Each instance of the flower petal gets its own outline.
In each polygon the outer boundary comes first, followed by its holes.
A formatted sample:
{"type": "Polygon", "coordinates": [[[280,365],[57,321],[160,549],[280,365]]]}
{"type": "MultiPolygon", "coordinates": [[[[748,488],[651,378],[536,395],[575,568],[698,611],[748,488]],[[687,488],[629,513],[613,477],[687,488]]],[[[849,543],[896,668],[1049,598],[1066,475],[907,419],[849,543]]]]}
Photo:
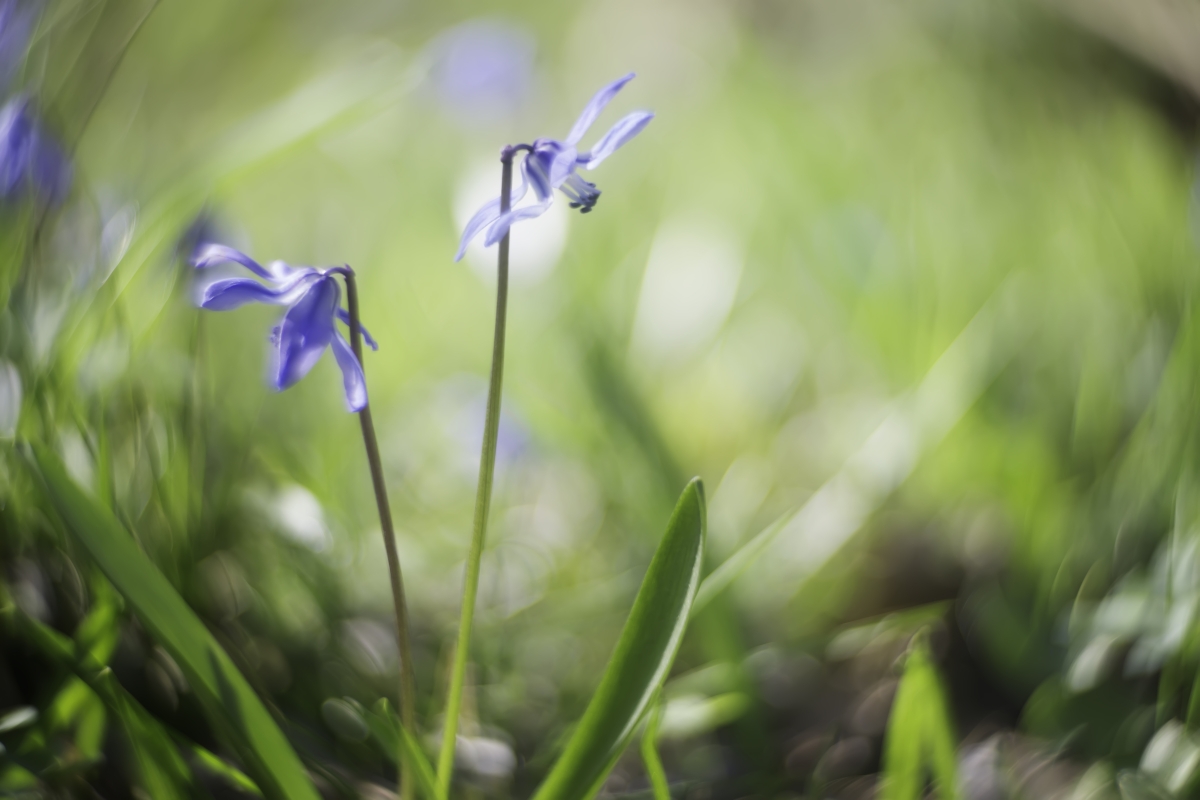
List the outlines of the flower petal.
{"type": "Polygon", "coordinates": [[[564,140],[566,144],[576,145],[604,108],[624,85],[635,77],[634,72],[629,74],[613,82],[599,90],[587,105],[575,123],[568,137],[564,140]]]}
{"type": "Polygon", "coordinates": [[[242,265],[261,277],[274,280],[276,276],[247,255],[231,247],[218,244],[208,244],[199,250],[193,259],[192,263],[195,268],[202,268],[221,263],[232,262],[242,265]]]}
{"type": "Polygon", "coordinates": [[[70,163],[58,144],[42,132],[34,142],[29,166],[30,172],[29,178],[33,189],[48,201],[55,204],[61,201],[69,191],[73,171],[70,163]]]}
{"type": "Polygon", "coordinates": [[[318,271],[311,267],[294,267],[281,260],[275,260],[268,263],[265,268],[271,276],[272,280],[282,281],[287,279],[300,272],[313,272],[318,271]]]}
{"type": "Polygon", "coordinates": [[[553,159],[549,171],[550,185],[554,188],[560,187],[563,183],[574,171],[578,155],[576,148],[572,146],[564,146],[553,159]]]}
{"type": "Polygon", "coordinates": [[[201,307],[210,310],[230,310],[251,302],[279,305],[290,305],[307,292],[314,279],[314,273],[297,276],[286,284],[275,288],[265,286],[254,279],[246,278],[233,278],[216,280],[203,287],[197,304],[201,307]]]}
{"type": "Polygon", "coordinates": [[[637,111],[627,115],[616,123],[596,144],[590,152],[579,156],[579,161],[589,170],[593,169],[614,152],[639,133],[654,117],[653,112],[637,111]]]}
{"type": "MultiPolygon", "coordinates": [[[[456,262],[461,260],[465,253],[469,244],[481,230],[498,219],[500,215],[500,198],[498,197],[483,206],[471,219],[467,224],[460,240],[460,245],[455,257],[456,262]]],[[[510,205],[514,204],[524,197],[528,190],[529,182],[524,176],[519,186],[510,193],[510,205]]]]}
{"type": "Polygon", "coordinates": [[[214,281],[203,288],[197,303],[201,308],[212,310],[230,310],[252,302],[276,304],[277,292],[250,278],[233,278],[214,281]]]}
{"type": "MultiPolygon", "coordinates": [[[[10,199],[22,192],[29,192],[43,200],[55,204],[65,196],[70,186],[71,166],[62,149],[43,128],[36,116],[30,100],[26,95],[18,95],[6,103],[0,111],[0,196],[10,199]]],[[[0,25],[4,25],[5,19],[0,19],[0,25]]],[[[0,61],[5,56],[0,51],[0,61]]],[[[0,40],[4,33],[0,29],[0,40]]]]}
{"type": "Polygon", "coordinates": [[[276,332],[276,355],[274,385],[277,390],[286,389],[301,379],[311,370],[335,335],[333,320],[338,304],[340,292],[336,279],[330,276],[323,276],[288,310],[276,332]]]}
{"type": "Polygon", "coordinates": [[[552,195],[553,189],[550,179],[550,173],[557,151],[554,147],[547,148],[543,143],[526,156],[521,165],[523,175],[530,185],[539,203],[544,201],[552,195]]]}
{"type": "Polygon", "coordinates": [[[504,237],[513,224],[525,219],[535,218],[541,215],[550,207],[552,200],[547,198],[543,202],[518,208],[498,217],[489,230],[485,240],[485,246],[491,246],[504,237]]]}
{"type": "MultiPolygon", "coordinates": [[[[378,345],[366,328],[360,322],[360,330],[365,341],[372,350],[378,350],[378,345]]],[[[340,308],[337,311],[337,317],[348,326],[350,325],[350,319],[348,311],[340,308]]]]}
{"type": "Polygon", "coordinates": [[[351,348],[341,334],[335,331],[331,344],[335,358],[342,372],[346,404],[349,411],[357,412],[366,407],[368,401],[364,374],[360,363],[354,354],[351,348]]]}
{"type": "Polygon", "coordinates": [[[0,111],[0,193],[6,198],[14,196],[26,178],[29,161],[35,135],[35,124],[29,110],[29,100],[23,96],[19,96],[6,103],[0,111]]]}

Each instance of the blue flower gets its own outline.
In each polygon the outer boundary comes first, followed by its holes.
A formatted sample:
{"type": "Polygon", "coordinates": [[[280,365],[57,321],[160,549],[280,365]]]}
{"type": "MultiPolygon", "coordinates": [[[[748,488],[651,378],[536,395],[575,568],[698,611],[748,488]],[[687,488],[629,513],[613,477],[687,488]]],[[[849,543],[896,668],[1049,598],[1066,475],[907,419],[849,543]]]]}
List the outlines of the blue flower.
{"type": "Polygon", "coordinates": [[[26,192],[32,193],[41,199],[53,203],[60,201],[68,192],[71,180],[71,166],[58,144],[46,134],[33,112],[30,99],[25,96],[17,96],[0,108],[0,198],[11,201],[26,192]]]}
{"type": "Polygon", "coordinates": [[[478,127],[480,122],[504,118],[517,112],[524,104],[533,85],[535,46],[534,37],[524,28],[502,21],[487,19],[475,19],[457,25],[439,34],[424,50],[429,69],[425,79],[434,97],[462,123],[478,127]]]}
{"type": "Polygon", "coordinates": [[[593,209],[601,193],[596,186],[575,173],[577,168],[593,169],[642,130],[655,115],[649,111],[632,112],[620,120],[587,152],[579,153],[576,146],[604,108],[624,85],[634,78],[634,73],[630,73],[599,90],[585,108],[565,140],[538,138],[532,144],[511,146],[505,150],[508,156],[519,150],[527,152],[522,164],[522,182],[510,195],[510,206],[515,206],[532,187],[536,199],[535,203],[500,213],[500,197],[481,208],[466,225],[455,260],[462,259],[468,244],[486,227],[485,245],[489,246],[501,240],[515,222],[540,216],[549,208],[555,188],[568,197],[571,207],[586,213],[593,209]]]}
{"type": "Polygon", "coordinates": [[[14,77],[25,59],[30,37],[37,15],[37,11],[33,4],[22,3],[17,0],[0,0],[0,88],[7,87],[14,77]]]}
{"type": "MultiPolygon", "coordinates": [[[[252,278],[221,278],[208,283],[200,289],[197,305],[212,310],[229,310],[254,302],[288,307],[279,325],[273,329],[271,339],[273,345],[272,386],[280,391],[294,385],[312,369],[327,347],[331,347],[343,377],[346,404],[350,411],[361,411],[368,403],[363,371],[350,346],[335,325],[335,319],[349,325],[349,315],[340,305],[340,287],[335,276],[348,270],[344,266],[320,270],[309,267],[293,267],[281,261],[273,261],[265,267],[239,251],[223,245],[209,244],[198,252],[192,262],[197,269],[230,262],[242,265],[268,283],[262,283],[252,278]]],[[[373,350],[378,345],[364,328],[363,337],[373,350]]]]}

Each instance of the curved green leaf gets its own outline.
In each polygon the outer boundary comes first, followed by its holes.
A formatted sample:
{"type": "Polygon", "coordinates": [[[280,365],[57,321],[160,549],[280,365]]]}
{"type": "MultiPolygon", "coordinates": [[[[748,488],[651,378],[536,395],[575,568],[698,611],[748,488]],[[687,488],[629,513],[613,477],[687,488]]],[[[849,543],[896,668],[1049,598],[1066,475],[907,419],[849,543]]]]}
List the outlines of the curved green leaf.
{"type": "Polygon", "coordinates": [[[636,727],[665,678],[680,645],[699,583],[706,524],[706,512],[703,484],[695,478],[683,492],[649,568],[601,682],[561,757],[535,795],[533,800],[582,800],[595,794],[630,739],[636,727]]]}
{"type": "Polygon", "coordinates": [[[295,751],[255,693],[215,639],[155,565],[146,557],[111,512],[75,484],[56,455],[44,446],[32,445],[34,461],[51,502],[71,532],[121,594],[153,637],[179,664],[214,727],[240,759],[266,797],[284,800],[319,800],[295,751]]]}

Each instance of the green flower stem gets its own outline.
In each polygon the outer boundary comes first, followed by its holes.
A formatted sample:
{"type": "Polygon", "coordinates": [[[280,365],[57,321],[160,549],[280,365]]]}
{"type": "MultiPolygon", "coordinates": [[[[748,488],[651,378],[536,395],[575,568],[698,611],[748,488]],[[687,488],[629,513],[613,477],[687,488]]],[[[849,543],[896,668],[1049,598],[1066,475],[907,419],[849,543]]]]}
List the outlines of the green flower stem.
{"type": "MultiPolygon", "coordinates": [[[[458,724],[468,660],[469,646],[493,486],[503,375],[506,326],[510,235],[506,233],[499,243],[496,308],[492,360],[473,526],[473,535],[467,560],[459,629],[445,711],[443,738],[437,766],[438,787],[443,796],[447,797],[452,777],[458,724]]],[[[502,151],[501,214],[509,211],[512,182],[512,159],[517,149],[507,147],[502,151]]]]}
{"type": "MultiPolygon", "coordinates": [[[[407,608],[400,565],[396,547],[394,530],[375,430],[369,404],[359,412],[359,416],[377,504],[390,575],[400,659],[399,700],[401,722],[405,730],[415,736],[415,682],[411,653],[407,608]]],[[[353,270],[348,267],[339,269],[346,283],[351,345],[355,356],[363,368],[362,337],[357,288],[353,270]]],[[[415,787],[412,765],[403,747],[399,751],[400,777],[400,793],[403,800],[413,800],[415,787]]]]}

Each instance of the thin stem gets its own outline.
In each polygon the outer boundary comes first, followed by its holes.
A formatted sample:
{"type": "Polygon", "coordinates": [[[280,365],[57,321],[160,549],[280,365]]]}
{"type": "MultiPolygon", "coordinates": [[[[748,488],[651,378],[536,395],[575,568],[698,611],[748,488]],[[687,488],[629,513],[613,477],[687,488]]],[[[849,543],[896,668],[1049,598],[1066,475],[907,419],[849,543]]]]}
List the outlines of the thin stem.
{"type": "MultiPolygon", "coordinates": [[[[401,722],[405,730],[415,736],[415,681],[412,663],[407,608],[400,565],[396,547],[394,530],[379,451],[370,408],[368,404],[358,412],[374,489],[388,563],[393,600],[400,660],[399,701],[401,722]]],[[[353,270],[348,267],[337,269],[343,276],[346,285],[352,351],[363,368],[362,337],[357,288],[353,270]]],[[[403,800],[413,800],[415,787],[412,768],[403,747],[400,747],[398,762],[400,766],[400,793],[403,800]]]]}
{"type": "MultiPolygon", "coordinates": [[[[460,622],[445,712],[443,738],[437,766],[438,788],[443,797],[448,795],[453,771],[457,729],[467,668],[470,639],[492,494],[503,378],[508,286],[508,269],[510,236],[507,232],[498,244],[498,272],[493,350],[471,544],[467,559],[460,622]]],[[[512,182],[512,160],[517,148],[505,148],[501,156],[502,172],[500,213],[509,211],[512,182]]]]}
{"type": "Polygon", "coordinates": [[[664,708],[660,706],[651,710],[642,739],[640,749],[646,773],[649,779],[655,800],[671,800],[669,785],[657,748],[658,730],[664,708]]]}

